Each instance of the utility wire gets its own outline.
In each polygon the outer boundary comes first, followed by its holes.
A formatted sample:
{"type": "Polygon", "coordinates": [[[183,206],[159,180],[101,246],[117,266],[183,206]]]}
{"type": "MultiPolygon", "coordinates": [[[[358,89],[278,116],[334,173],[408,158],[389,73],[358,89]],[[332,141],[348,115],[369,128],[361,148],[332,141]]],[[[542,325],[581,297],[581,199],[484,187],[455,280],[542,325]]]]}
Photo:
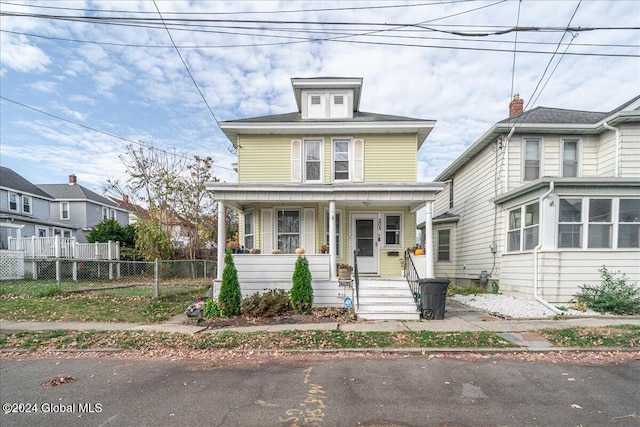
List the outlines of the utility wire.
{"type": "MultiPolygon", "coordinates": [[[[0,99],[18,105],[22,107],[39,113],[68,123],[82,128],[114,138],[149,149],[182,158],[188,160],[192,160],[192,157],[185,156],[162,149],[148,146],[142,141],[136,141],[111,133],[76,122],[56,115],[35,107],[30,106],[15,100],[0,95],[0,99]]],[[[230,168],[213,164],[212,167],[233,171],[235,171],[231,168],[230,168]]]]}

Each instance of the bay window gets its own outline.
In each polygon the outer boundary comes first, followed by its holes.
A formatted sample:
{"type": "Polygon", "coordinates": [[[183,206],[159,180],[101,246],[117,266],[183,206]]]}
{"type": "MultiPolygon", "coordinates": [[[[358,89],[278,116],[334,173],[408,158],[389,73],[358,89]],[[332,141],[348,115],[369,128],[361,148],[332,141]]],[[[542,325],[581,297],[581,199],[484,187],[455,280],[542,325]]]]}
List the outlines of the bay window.
{"type": "Polygon", "coordinates": [[[640,248],[640,199],[620,199],[619,203],[618,226],[618,248],[640,248]]]}
{"type": "Polygon", "coordinates": [[[588,248],[612,248],[612,199],[590,199],[589,204],[588,244],[588,248]]]}
{"type": "Polygon", "coordinates": [[[582,245],[582,199],[560,199],[559,208],[558,248],[580,248],[582,245]]]}
{"type": "Polygon", "coordinates": [[[530,204],[511,210],[508,215],[507,252],[515,252],[523,250],[532,250],[538,245],[539,239],[539,223],[540,215],[539,202],[530,204]]]}

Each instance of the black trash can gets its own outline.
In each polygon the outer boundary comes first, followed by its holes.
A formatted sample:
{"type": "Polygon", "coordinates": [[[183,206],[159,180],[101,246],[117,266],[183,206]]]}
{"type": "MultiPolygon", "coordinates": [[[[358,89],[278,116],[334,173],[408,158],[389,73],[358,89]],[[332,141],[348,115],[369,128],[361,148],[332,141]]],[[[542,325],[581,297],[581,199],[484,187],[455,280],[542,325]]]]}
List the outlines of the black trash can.
{"type": "Polygon", "coordinates": [[[421,314],[424,319],[432,319],[439,320],[444,319],[444,315],[446,303],[447,288],[449,284],[449,279],[435,278],[433,279],[418,279],[418,284],[420,285],[421,297],[420,301],[421,309],[421,314]]]}

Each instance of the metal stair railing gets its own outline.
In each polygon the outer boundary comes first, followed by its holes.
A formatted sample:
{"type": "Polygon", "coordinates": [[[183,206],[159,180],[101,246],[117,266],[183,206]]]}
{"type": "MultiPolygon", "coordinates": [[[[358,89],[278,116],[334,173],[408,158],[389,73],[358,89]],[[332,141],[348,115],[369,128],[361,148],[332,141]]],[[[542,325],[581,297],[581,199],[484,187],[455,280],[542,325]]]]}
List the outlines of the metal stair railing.
{"type": "Polygon", "coordinates": [[[357,252],[358,251],[354,250],[354,281],[355,285],[356,301],[356,312],[359,308],[359,277],[357,259],[357,252]]]}
{"type": "Polygon", "coordinates": [[[421,295],[420,286],[418,282],[419,278],[418,274],[412,259],[408,251],[405,251],[404,258],[404,275],[407,280],[409,287],[411,291],[418,310],[421,310],[421,301],[420,303],[421,295]]]}

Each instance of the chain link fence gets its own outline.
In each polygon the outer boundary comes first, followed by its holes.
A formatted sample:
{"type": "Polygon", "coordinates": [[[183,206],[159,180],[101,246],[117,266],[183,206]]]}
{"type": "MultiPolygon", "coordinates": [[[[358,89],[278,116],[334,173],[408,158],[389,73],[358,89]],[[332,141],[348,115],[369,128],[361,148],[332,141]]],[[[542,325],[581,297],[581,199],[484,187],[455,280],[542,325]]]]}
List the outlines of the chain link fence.
{"type": "Polygon", "coordinates": [[[65,293],[120,290],[119,292],[134,295],[159,297],[171,293],[183,292],[190,288],[196,289],[211,286],[216,276],[217,264],[214,260],[158,260],[154,262],[144,261],[87,260],[56,258],[54,259],[25,259],[22,269],[23,277],[17,276],[2,281],[3,293],[10,293],[12,288],[18,286],[24,291],[36,295],[51,289],[65,293]]]}

